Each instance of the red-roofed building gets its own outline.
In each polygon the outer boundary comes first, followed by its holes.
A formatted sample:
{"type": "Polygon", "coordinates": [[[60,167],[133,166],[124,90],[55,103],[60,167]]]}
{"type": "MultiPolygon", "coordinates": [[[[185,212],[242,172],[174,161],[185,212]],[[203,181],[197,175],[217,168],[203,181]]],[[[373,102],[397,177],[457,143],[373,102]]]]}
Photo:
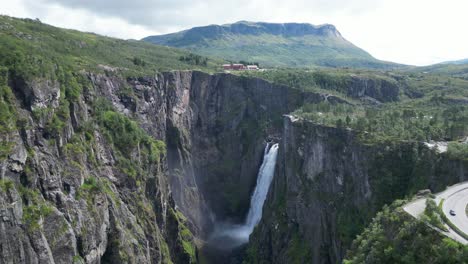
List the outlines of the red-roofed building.
{"type": "Polygon", "coordinates": [[[259,70],[259,67],[256,65],[249,65],[245,66],[244,64],[224,64],[222,65],[224,70],[259,70]]]}
{"type": "Polygon", "coordinates": [[[245,65],[241,64],[224,64],[223,66],[224,70],[242,70],[246,69],[245,65]]]}

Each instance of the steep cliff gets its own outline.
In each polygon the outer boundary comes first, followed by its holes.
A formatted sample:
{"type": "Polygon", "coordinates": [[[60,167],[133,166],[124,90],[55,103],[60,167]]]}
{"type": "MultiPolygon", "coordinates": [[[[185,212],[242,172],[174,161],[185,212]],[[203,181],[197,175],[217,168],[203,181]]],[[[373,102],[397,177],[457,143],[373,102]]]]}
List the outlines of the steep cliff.
{"type": "Polygon", "coordinates": [[[293,110],[304,101],[321,100],[321,95],[307,94],[258,79],[221,74],[212,75],[200,72],[180,71],[158,74],[152,77],[126,78],[112,71],[101,74],[86,72],[64,75],[58,70],[56,79],[28,78],[2,70],[3,101],[11,113],[2,125],[2,212],[2,258],[6,263],[35,262],[44,263],[82,261],[89,263],[109,262],[114,263],[123,262],[154,263],[174,261],[180,263],[195,261],[196,255],[192,231],[201,239],[208,234],[216,219],[241,217],[248,208],[250,194],[267,137],[278,137],[281,132],[281,115],[293,110]]]}
{"type": "MultiPolygon", "coordinates": [[[[177,205],[193,223],[192,227],[201,235],[207,233],[216,215],[219,219],[241,217],[248,208],[249,198],[261,160],[265,141],[268,136],[278,136],[281,131],[281,115],[290,112],[307,99],[301,92],[282,86],[273,85],[260,79],[246,78],[225,74],[212,75],[200,72],[185,71],[160,74],[154,77],[131,79],[126,82],[114,78],[111,87],[116,87],[108,95],[121,94],[113,99],[114,106],[131,115],[148,131],[156,137],[165,140],[167,147],[168,172],[172,192],[177,205]],[[133,91],[122,96],[121,89],[133,91]]],[[[108,77],[97,82],[107,88],[108,77]]]]}
{"type": "Polygon", "coordinates": [[[172,113],[167,123],[169,160],[172,170],[172,186],[176,199],[184,210],[193,206],[188,187],[184,185],[188,178],[193,178],[205,196],[209,206],[219,218],[241,216],[248,208],[249,196],[254,184],[258,167],[261,161],[264,143],[268,135],[276,135],[280,133],[281,115],[293,110],[303,99],[300,92],[283,86],[275,86],[262,80],[238,77],[224,74],[210,75],[199,72],[167,75],[168,81],[172,78],[179,79],[172,88],[168,88],[168,97],[173,99],[168,107],[172,113]]]}
{"type": "Polygon", "coordinates": [[[2,220],[0,225],[1,241],[1,263],[8,263],[126,263],[159,263],[194,258],[194,254],[184,249],[183,241],[191,243],[191,236],[182,238],[183,220],[170,216],[177,213],[171,197],[166,172],[167,168],[164,143],[155,139],[123,114],[115,111],[108,101],[113,84],[109,81],[105,88],[96,84],[96,76],[90,74],[78,85],[76,76],[70,75],[61,80],[25,79],[21,76],[3,71],[4,79],[10,79],[1,86],[8,94],[2,101],[8,101],[12,115],[7,126],[2,122],[2,145],[8,154],[1,158],[1,176],[2,190],[0,194],[2,220]],[[73,88],[82,92],[73,94],[73,88]]]}
{"type": "Polygon", "coordinates": [[[421,189],[431,188],[435,192],[450,184],[468,179],[468,165],[466,161],[452,160],[425,147],[423,143],[411,142],[384,142],[378,145],[366,145],[364,140],[351,130],[327,127],[300,120],[287,115],[285,119],[277,170],[265,209],[262,221],[251,237],[251,243],[247,251],[247,263],[336,263],[340,262],[355,236],[361,232],[372,216],[385,204],[421,189]]]}

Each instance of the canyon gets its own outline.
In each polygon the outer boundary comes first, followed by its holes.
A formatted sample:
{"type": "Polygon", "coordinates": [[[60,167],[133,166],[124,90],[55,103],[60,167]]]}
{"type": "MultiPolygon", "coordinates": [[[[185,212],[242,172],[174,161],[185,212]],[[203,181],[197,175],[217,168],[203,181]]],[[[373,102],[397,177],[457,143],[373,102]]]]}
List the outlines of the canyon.
{"type": "MultiPolygon", "coordinates": [[[[247,72],[220,72],[223,61],[172,48],[159,46],[140,41],[113,39],[94,34],[55,28],[36,20],[0,17],[0,263],[325,263],[363,263],[369,253],[374,260],[391,260],[416,252],[413,263],[427,263],[426,256],[455,256],[463,260],[463,247],[438,237],[423,221],[413,219],[402,211],[401,205],[423,189],[427,195],[468,179],[467,147],[468,111],[466,104],[468,81],[463,67],[449,68],[437,65],[435,74],[416,68],[393,69],[394,64],[381,65],[385,70],[350,68],[273,69],[247,72]],[[419,252],[421,243],[431,245],[419,252]]],[[[274,36],[289,28],[295,32],[294,40],[313,33],[342,40],[338,31],[331,26],[257,24],[274,36]]],[[[228,26],[236,31],[239,26],[250,38],[253,23],[243,22],[228,26]]],[[[224,35],[226,26],[212,26],[206,33],[219,29],[224,35]]],[[[344,65],[364,65],[358,60],[346,60],[344,65]]]]}
{"type": "Polygon", "coordinates": [[[448,159],[420,143],[397,143],[386,146],[367,146],[359,142],[353,132],[342,128],[325,127],[286,115],[307,102],[333,101],[333,96],[297,90],[258,79],[224,74],[210,74],[194,71],[173,71],[153,76],[123,79],[109,71],[104,74],[83,73],[87,83],[78,98],[69,104],[70,111],[63,126],[52,134],[47,123],[60,108],[62,94],[59,82],[36,80],[28,82],[17,79],[9,80],[23,125],[10,133],[8,140],[13,143],[12,152],[2,163],[2,178],[14,182],[1,194],[2,214],[2,254],[9,263],[27,262],[36,263],[72,262],[82,259],[88,263],[125,262],[152,263],[170,259],[177,263],[194,262],[197,258],[197,246],[203,245],[218,224],[223,222],[242,223],[246,217],[267,141],[279,142],[277,169],[264,206],[263,218],[249,240],[246,259],[255,263],[262,259],[274,263],[304,262],[335,263],[341,260],[352,239],[384,203],[428,186],[436,190],[453,183],[467,179],[466,164],[448,159]],[[116,150],[96,124],[88,130],[83,127],[97,118],[96,99],[101,98],[120,114],[131,118],[151,137],[165,142],[166,151],[159,156],[155,164],[145,162],[140,146],[130,150],[129,159],[142,168],[136,179],[128,176],[129,172],[120,167],[116,150]],[[91,186],[90,177],[98,178],[98,190],[83,190],[83,183],[91,186]],[[38,223],[24,224],[25,216],[38,205],[32,215],[38,223]],[[92,140],[92,144],[83,144],[84,149],[73,150],[72,144],[92,140]],[[381,182],[384,174],[393,176],[381,182]],[[28,189],[40,191],[33,196],[28,189]]]}

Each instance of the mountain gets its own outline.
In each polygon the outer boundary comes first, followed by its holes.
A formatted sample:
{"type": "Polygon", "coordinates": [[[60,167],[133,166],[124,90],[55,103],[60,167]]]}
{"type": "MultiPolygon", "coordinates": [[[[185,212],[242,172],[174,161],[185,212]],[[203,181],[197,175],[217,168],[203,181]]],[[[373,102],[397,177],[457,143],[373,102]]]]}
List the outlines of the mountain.
{"type": "Polygon", "coordinates": [[[457,65],[468,64],[468,58],[466,59],[464,59],[452,61],[448,61],[440,63],[441,64],[453,64],[457,65]]]}
{"type": "Polygon", "coordinates": [[[468,79],[468,64],[468,60],[461,60],[456,63],[440,63],[432,65],[422,67],[418,67],[410,68],[407,70],[410,72],[416,72],[428,74],[441,74],[464,79],[468,79]],[[461,63],[463,61],[467,61],[465,64],[461,63]]]}
{"type": "Polygon", "coordinates": [[[146,37],[142,40],[156,44],[187,49],[200,54],[223,58],[236,62],[242,60],[246,61],[257,62],[264,66],[295,67],[328,66],[333,67],[343,66],[373,68],[386,68],[397,65],[375,59],[368,53],[345,39],[333,25],[327,24],[317,26],[305,23],[272,23],[240,21],[232,24],[202,26],[170,34],[146,37]]]}
{"type": "Polygon", "coordinates": [[[352,68],[282,69],[228,73],[213,73],[223,62],[170,47],[163,47],[140,41],[126,41],[47,25],[35,20],[0,17],[0,263],[265,263],[341,263],[350,248],[349,263],[362,263],[362,258],[379,263],[401,263],[399,255],[408,263],[462,263],[439,258],[448,255],[467,259],[459,253],[462,246],[427,232],[432,230],[414,219],[392,214],[396,209],[383,206],[427,188],[437,192],[452,184],[468,180],[468,145],[462,142],[468,133],[467,80],[444,74],[396,71],[357,70],[352,68]],[[250,210],[260,173],[269,143],[279,143],[272,181],[262,208],[262,218],[244,246],[238,247],[233,238],[246,235],[245,231],[229,232],[243,222],[250,210]],[[444,153],[432,149],[429,140],[450,140],[444,153]],[[408,258],[412,252],[422,257],[417,259],[408,258]]]}

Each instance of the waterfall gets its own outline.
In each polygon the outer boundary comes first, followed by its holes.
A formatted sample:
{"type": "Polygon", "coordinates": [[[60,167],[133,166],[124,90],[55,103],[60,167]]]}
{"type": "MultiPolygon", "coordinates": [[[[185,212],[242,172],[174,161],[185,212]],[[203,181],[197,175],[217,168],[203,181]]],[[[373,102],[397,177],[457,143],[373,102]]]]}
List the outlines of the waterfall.
{"type": "Polygon", "coordinates": [[[277,156],[278,150],[278,144],[274,144],[270,149],[268,143],[265,149],[263,161],[258,173],[256,186],[253,194],[251,198],[250,207],[245,223],[245,225],[248,229],[249,236],[250,234],[261,219],[262,215],[262,209],[267,196],[270,185],[273,179],[277,156]]]}
{"type": "Polygon", "coordinates": [[[229,241],[228,247],[234,247],[248,242],[249,237],[252,232],[261,219],[262,215],[262,209],[271,183],[273,179],[279,145],[275,144],[270,147],[269,143],[265,146],[263,161],[258,172],[255,190],[254,191],[251,197],[250,208],[244,223],[241,225],[237,224],[233,225],[234,224],[223,223],[218,226],[211,238],[212,242],[219,243],[221,240],[226,242],[229,241]]]}

